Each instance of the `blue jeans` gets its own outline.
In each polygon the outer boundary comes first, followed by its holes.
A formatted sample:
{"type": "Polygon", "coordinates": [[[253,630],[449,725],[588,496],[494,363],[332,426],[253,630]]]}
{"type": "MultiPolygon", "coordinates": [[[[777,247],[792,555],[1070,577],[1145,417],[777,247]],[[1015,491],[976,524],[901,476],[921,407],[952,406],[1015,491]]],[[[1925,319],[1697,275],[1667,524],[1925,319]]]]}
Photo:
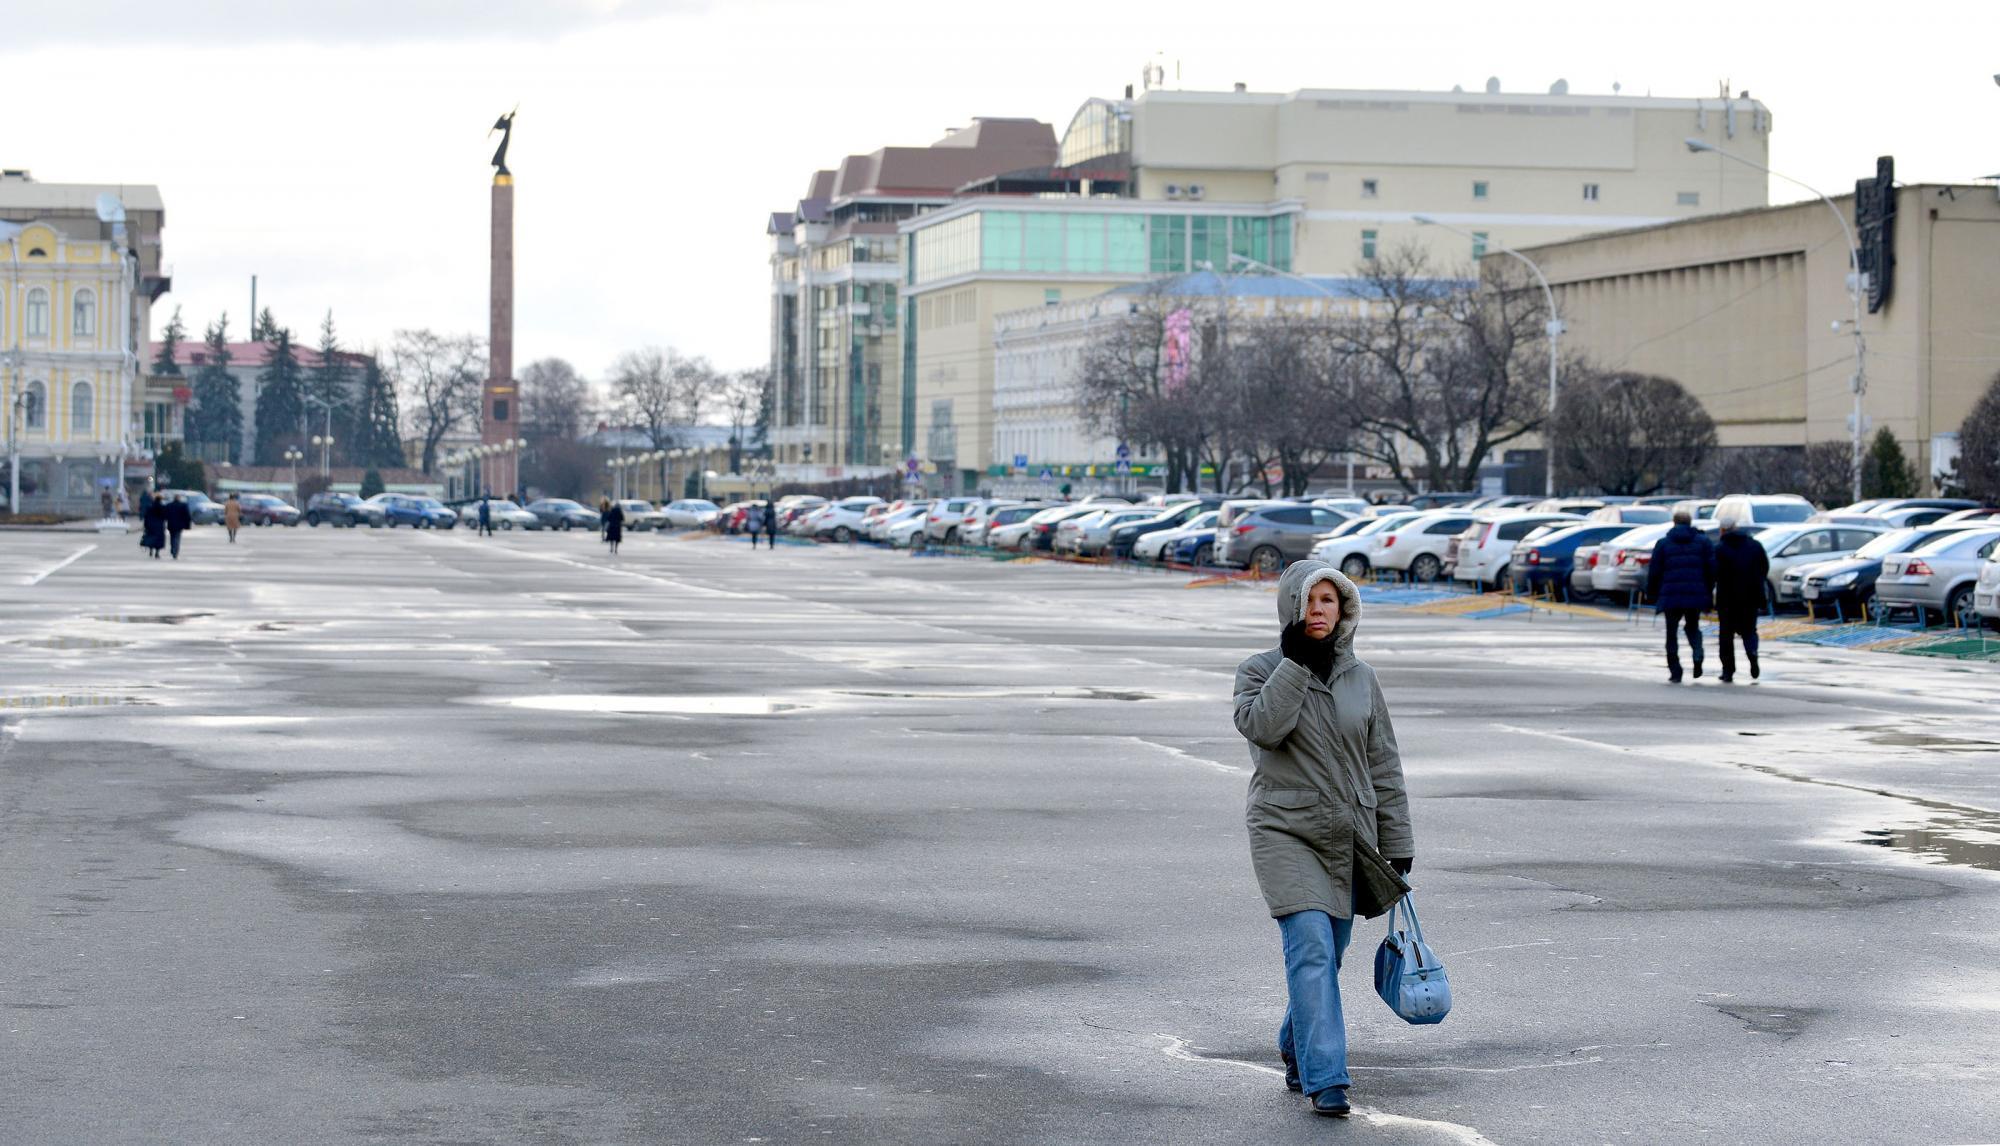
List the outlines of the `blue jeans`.
{"type": "Polygon", "coordinates": [[[1304,1093],[1311,1095],[1327,1088],[1350,1086],[1345,1031],[1337,975],[1352,933],[1353,919],[1335,919],[1325,912],[1310,909],[1279,917],[1285,959],[1289,1004],[1279,1036],[1281,1055],[1296,1061],[1304,1093]]]}

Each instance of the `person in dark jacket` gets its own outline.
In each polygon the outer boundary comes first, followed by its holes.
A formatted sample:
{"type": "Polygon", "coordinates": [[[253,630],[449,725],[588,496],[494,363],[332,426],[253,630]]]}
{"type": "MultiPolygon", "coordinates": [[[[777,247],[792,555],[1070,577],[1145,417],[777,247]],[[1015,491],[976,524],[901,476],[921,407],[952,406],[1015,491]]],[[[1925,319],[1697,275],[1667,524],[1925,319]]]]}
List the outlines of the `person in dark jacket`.
{"type": "Polygon", "coordinates": [[[166,532],[167,512],[166,503],[148,490],[142,496],[141,522],[142,526],[141,547],[149,552],[152,558],[157,559],[166,545],[166,532]]]}
{"type": "Polygon", "coordinates": [[[778,530],[780,513],[776,503],[773,502],[767,506],[764,518],[768,549],[774,550],[778,530]]]}
{"type": "Polygon", "coordinates": [[[1718,640],[1723,683],[1733,682],[1735,672],[1734,639],[1740,637],[1753,680],[1759,676],[1757,620],[1766,599],[1770,558],[1762,544],[1739,530],[1734,518],[1719,521],[1720,539],[1716,549],[1716,578],[1715,599],[1719,622],[1718,640]]]}
{"type": "Polygon", "coordinates": [[[1713,602],[1716,573],[1714,545],[1691,525],[1691,515],[1684,509],[1675,510],[1673,527],[1655,546],[1648,568],[1647,595],[1666,619],[1666,654],[1671,684],[1682,681],[1677,629],[1684,626],[1690,648],[1695,678],[1702,676],[1703,652],[1700,631],[1701,616],[1713,602]]]}
{"type": "Polygon", "coordinates": [[[177,494],[165,508],[165,523],[169,538],[169,546],[172,558],[178,560],[182,533],[192,526],[192,515],[184,496],[177,494]]]}
{"type": "Polygon", "coordinates": [[[604,533],[604,539],[613,555],[617,554],[621,542],[625,515],[621,505],[616,502],[607,502],[602,518],[604,533]]]}
{"type": "Polygon", "coordinates": [[[745,512],[745,524],[753,550],[756,548],[759,533],[763,531],[766,509],[761,503],[752,503],[745,512]]]}
{"type": "Polygon", "coordinates": [[[491,511],[491,491],[486,491],[479,502],[477,511],[478,527],[478,536],[492,536],[491,511]]]}

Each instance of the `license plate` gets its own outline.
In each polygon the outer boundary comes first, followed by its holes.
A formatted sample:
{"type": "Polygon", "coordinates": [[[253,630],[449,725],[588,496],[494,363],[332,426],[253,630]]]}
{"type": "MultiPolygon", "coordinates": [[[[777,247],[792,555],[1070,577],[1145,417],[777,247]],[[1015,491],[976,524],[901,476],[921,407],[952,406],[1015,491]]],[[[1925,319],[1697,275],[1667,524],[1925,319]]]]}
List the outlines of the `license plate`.
{"type": "Polygon", "coordinates": [[[1819,597],[1820,591],[1816,587],[1807,586],[1802,590],[1802,594],[1805,599],[1811,600],[1815,600],[1819,597]]]}

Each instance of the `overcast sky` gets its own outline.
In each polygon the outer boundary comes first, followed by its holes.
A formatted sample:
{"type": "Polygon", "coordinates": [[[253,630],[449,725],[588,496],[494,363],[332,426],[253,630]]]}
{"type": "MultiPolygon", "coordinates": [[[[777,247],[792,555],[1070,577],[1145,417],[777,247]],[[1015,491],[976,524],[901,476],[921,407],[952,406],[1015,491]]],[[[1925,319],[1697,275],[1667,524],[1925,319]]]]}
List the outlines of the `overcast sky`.
{"type": "MultiPolygon", "coordinates": [[[[795,202],[812,170],[887,144],[923,145],[976,115],[1041,117],[1060,131],[1085,97],[1117,94],[1157,52],[1187,88],[1477,88],[1495,74],[1509,91],[1541,91],[1561,77],[1576,91],[1713,97],[1724,78],[1773,109],[1772,165],[1833,194],[1893,153],[1903,181],[1961,181],[2000,170],[2000,3],[1970,2],[1921,10],[1764,2],[1726,7],[1432,0],[1424,5],[1032,1],[991,5],[662,0],[91,0],[88,19],[64,4],[11,4],[0,59],[14,91],[46,94],[11,104],[0,165],[30,168],[42,182],[156,183],[167,202],[166,258],[175,280],[158,322],[179,305],[194,332],[225,309],[241,332],[253,272],[280,322],[308,331],[330,308],[350,345],[382,345],[402,326],[485,333],[489,125],[520,105],[510,164],[517,181],[517,363],[561,355],[598,379],[620,351],[654,343],[706,355],[724,369],[760,365],[767,356],[766,214],[795,202]]],[[[1774,183],[1774,202],[1803,194],[1774,183]]]]}

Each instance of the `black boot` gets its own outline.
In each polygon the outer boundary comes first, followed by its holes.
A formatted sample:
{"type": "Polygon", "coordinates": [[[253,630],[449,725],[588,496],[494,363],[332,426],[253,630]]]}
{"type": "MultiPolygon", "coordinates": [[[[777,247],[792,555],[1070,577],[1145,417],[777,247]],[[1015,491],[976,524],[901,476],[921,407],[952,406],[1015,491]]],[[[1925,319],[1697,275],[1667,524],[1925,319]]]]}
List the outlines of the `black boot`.
{"type": "Polygon", "coordinates": [[[1754,654],[1749,654],[1748,657],[1751,679],[1758,679],[1760,675],[1760,670],[1758,657],[1754,654]]]}
{"type": "Polygon", "coordinates": [[[1292,1055],[1281,1054],[1285,1068],[1285,1084],[1288,1089],[1296,1092],[1302,1090],[1297,1061],[1292,1055]]]}
{"type": "Polygon", "coordinates": [[[1351,1107],[1347,1099],[1345,1087],[1330,1087],[1313,1095],[1311,1100],[1314,1113],[1330,1117],[1345,1118],[1351,1113],[1351,1107]]]}

